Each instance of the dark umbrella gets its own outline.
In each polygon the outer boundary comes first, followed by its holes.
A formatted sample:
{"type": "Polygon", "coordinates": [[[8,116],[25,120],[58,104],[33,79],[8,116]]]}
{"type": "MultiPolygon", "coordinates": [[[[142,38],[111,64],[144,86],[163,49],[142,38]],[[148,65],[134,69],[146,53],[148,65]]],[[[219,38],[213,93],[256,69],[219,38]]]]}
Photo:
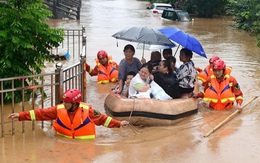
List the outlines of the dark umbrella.
{"type": "Polygon", "coordinates": [[[117,39],[119,39],[134,42],[142,43],[144,44],[143,51],[143,55],[144,53],[144,48],[146,44],[151,45],[158,45],[171,46],[175,44],[172,42],[164,35],[159,31],[156,29],[145,27],[132,27],[130,28],[124,29],[112,35],[112,37],[114,37],[117,39]]]}
{"type": "Polygon", "coordinates": [[[196,38],[189,34],[175,27],[166,27],[158,30],[165,35],[168,38],[173,41],[190,50],[198,54],[203,57],[207,58],[206,54],[202,46],[198,40],[196,38]]]}

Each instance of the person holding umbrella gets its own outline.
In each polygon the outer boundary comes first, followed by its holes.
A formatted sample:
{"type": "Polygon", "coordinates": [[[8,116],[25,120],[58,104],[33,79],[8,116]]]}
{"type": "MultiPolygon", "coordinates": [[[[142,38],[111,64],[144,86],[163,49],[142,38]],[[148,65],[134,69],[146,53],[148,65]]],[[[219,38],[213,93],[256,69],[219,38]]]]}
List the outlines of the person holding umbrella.
{"type": "Polygon", "coordinates": [[[177,75],[179,82],[179,90],[181,95],[183,95],[188,94],[193,92],[196,80],[196,75],[197,75],[195,67],[193,62],[191,59],[193,55],[192,51],[186,48],[182,48],[180,52],[180,61],[184,62],[183,63],[179,68],[177,71],[177,75]]]}
{"type": "Polygon", "coordinates": [[[213,109],[218,110],[230,109],[233,108],[233,104],[235,100],[237,104],[236,108],[241,111],[242,109],[241,105],[243,101],[243,94],[237,81],[234,77],[229,75],[225,75],[226,67],[226,65],[223,60],[220,59],[213,62],[213,70],[214,74],[206,81],[204,89],[205,95],[202,91],[198,93],[193,95],[193,97],[198,98],[202,98],[206,102],[210,102],[209,104],[213,109]]]}
{"type": "Polygon", "coordinates": [[[119,72],[118,79],[119,83],[118,86],[118,90],[114,92],[120,94],[121,94],[123,90],[124,83],[126,79],[127,74],[131,71],[138,73],[138,72],[142,65],[139,59],[134,57],[135,51],[134,45],[128,44],[124,47],[123,53],[124,51],[125,58],[120,61],[119,66],[119,72]]]}
{"type": "Polygon", "coordinates": [[[126,121],[119,121],[101,113],[95,110],[88,104],[81,102],[82,98],[82,94],[80,90],[74,89],[68,89],[63,95],[62,99],[63,103],[49,108],[43,109],[38,109],[17,113],[13,113],[8,116],[9,119],[13,119],[16,118],[20,121],[31,120],[31,121],[36,120],[36,121],[49,120],[55,120],[53,126],[55,130],[57,135],[63,136],[68,138],[77,139],[92,139],[96,137],[95,130],[95,125],[102,125],[106,127],[113,128],[118,128],[121,126],[125,126],[130,123],[126,121]]]}

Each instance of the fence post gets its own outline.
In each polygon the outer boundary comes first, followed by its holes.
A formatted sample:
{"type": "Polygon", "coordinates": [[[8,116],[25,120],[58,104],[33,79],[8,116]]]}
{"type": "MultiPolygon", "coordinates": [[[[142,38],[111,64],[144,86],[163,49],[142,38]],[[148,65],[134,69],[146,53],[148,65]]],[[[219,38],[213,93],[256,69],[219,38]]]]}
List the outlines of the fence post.
{"type": "Polygon", "coordinates": [[[63,92],[63,75],[62,64],[60,63],[56,63],[55,76],[55,105],[57,105],[61,103],[62,96],[63,92]]]}
{"type": "Polygon", "coordinates": [[[58,19],[57,6],[56,0],[53,0],[53,13],[54,19],[58,19]]]}
{"type": "Polygon", "coordinates": [[[78,5],[77,9],[76,13],[77,13],[76,19],[79,20],[80,20],[80,7],[78,5]]]}
{"type": "Polygon", "coordinates": [[[86,93],[87,83],[86,72],[87,74],[86,69],[86,39],[85,26],[82,26],[82,51],[80,56],[81,60],[80,58],[81,68],[81,72],[83,72],[82,74],[81,81],[81,85],[83,97],[83,102],[87,102],[86,99],[86,93]]]}
{"type": "Polygon", "coordinates": [[[86,56],[86,51],[87,47],[86,42],[87,41],[86,38],[86,31],[85,26],[82,26],[82,48],[83,48],[82,51],[84,48],[85,52],[83,53],[83,50],[82,53],[83,54],[85,54],[85,58],[86,56]]]}

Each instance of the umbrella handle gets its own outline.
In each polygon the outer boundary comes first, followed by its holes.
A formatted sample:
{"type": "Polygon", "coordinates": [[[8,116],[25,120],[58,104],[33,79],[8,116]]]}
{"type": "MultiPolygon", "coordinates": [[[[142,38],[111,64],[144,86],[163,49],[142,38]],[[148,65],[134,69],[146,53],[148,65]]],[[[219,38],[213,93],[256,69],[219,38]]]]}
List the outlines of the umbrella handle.
{"type": "Polygon", "coordinates": [[[179,44],[175,52],[174,56],[174,58],[180,46],[179,44]]]}
{"type": "Polygon", "coordinates": [[[142,58],[144,58],[144,55],[145,43],[143,43],[143,49],[142,58]]]}

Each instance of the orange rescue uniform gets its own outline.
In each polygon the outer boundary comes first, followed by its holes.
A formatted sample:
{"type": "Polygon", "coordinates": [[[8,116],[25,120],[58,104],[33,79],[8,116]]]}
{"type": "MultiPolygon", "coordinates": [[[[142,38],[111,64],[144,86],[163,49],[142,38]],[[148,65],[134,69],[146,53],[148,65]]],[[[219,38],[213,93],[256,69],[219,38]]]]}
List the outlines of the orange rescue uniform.
{"type": "MultiPolygon", "coordinates": [[[[205,83],[208,79],[209,78],[213,75],[214,75],[214,73],[210,65],[207,65],[203,71],[201,70],[203,69],[199,69],[199,74],[197,75],[197,79],[202,81],[202,85],[205,86],[205,83]]],[[[226,74],[224,75],[228,75],[230,76],[232,71],[232,67],[228,66],[228,68],[227,66],[224,73],[226,74]]]]}
{"type": "Polygon", "coordinates": [[[118,65],[117,63],[113,61],[111,56],[108,56],[108,61],[107,65],[102,65],[97,58],[95,59],[96,63],[96,67],[95,65],[94,69],[91,69],[89,65],[86,64],[86,70],[91,76],[95,76],[98,75],[98,82],[99,84],[103,84],[111,82],[117,82],[118,78],[118,65]]]}
{"type": "Polygon", "coordinates": [[[209,79],[205,82],[205,86],[204,88],[205,94],[203,95],[198,95],[204,98],[202,99],[207,102],[210,102],[210,106],[214,109],[216,110],[220,110],[229,109],[233,107],[233,103],[236,99],[237,104],[242,104],[243,100],[243,94],[236,79],[232,76],[226,75],[223,78],[219,79],[216,78],[213,74],[210,79],[209,79]]]}
{"type": "Polygon", "coordinates": [[[69,112],[65,109],[63,104],[62,104],[45,109],[38,109],[22,112],[19,113],[19,121],[28,120],[34,120],[38,121],[45,120],[55,120],[53,124],[57,134],[63,136],[70,138],[81,139],[88,139],[95,138],[95,125],[102,125],[109,128],[119,128],[121,122],[106,115],[100,113],[92,109],[91,105],[84,103],[80,103],[80,105],[74,112],[69,112]]]}

